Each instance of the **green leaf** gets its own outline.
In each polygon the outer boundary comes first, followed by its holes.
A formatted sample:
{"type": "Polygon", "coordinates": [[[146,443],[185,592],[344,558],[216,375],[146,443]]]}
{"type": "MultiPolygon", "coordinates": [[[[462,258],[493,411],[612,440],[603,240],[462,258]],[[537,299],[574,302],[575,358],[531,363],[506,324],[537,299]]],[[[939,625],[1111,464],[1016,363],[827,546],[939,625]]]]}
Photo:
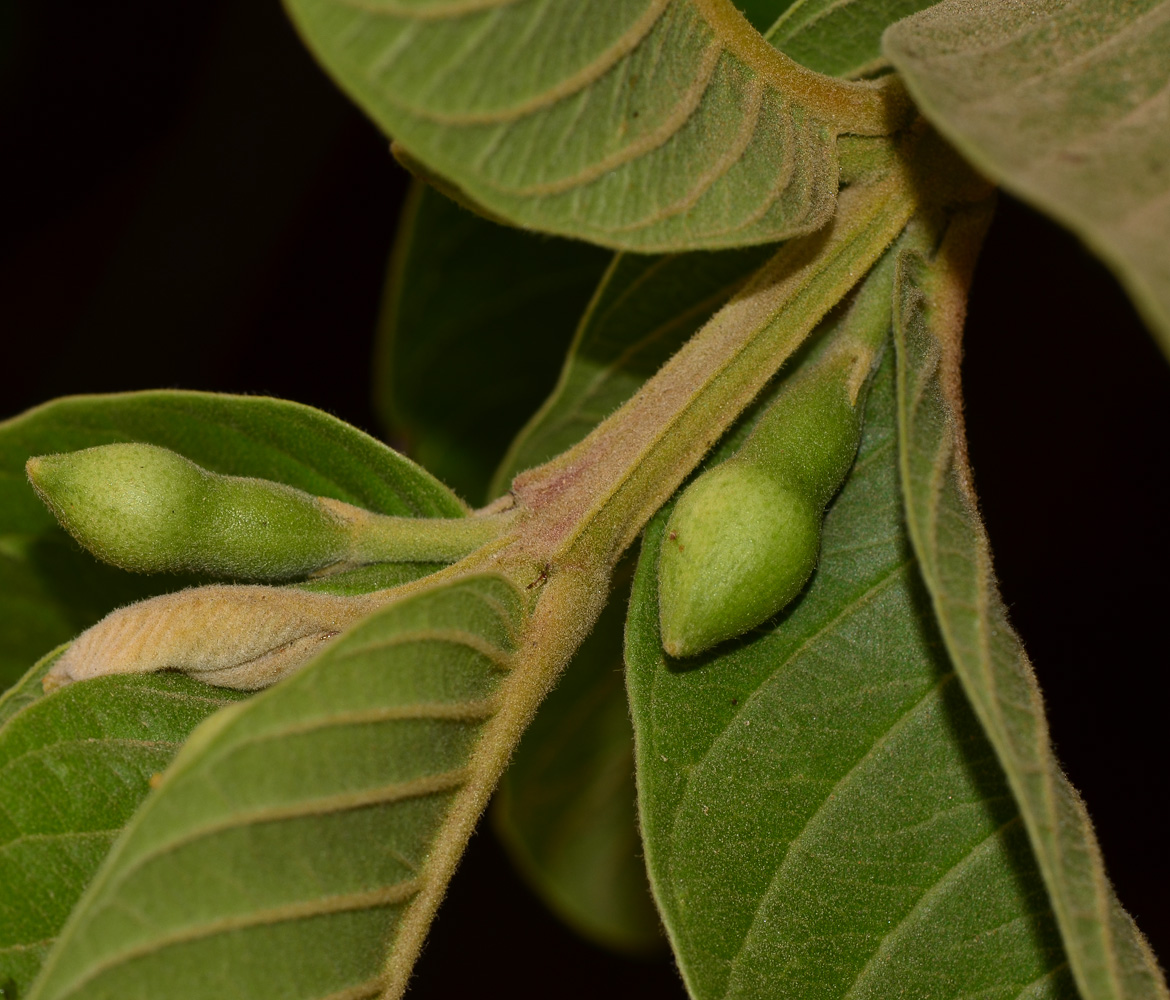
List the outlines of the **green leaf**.
{"type": "Polygon", "coordinates": [[[521,873],[555,913],[586,937],[620,951],[646,954],[663,946],[660,921],[650,895],[635,815],[633,740],[623,682],[622,642],[630,574],[627,567],[603,614],[524,735],[501,782],[493,805],[496,829],[521,873]]]}
{"type": "Polygon", "coordinates": [[[574,327],[611,255],[587,244],[549,238],[498,225],[471,213],[417,181],[406,202],[389,273],[375,361],[375,401],[384,423],[421,464],[474,503],[485,497],[489,478],[513,435],[551,387],[574,327]]]}
{"type": "Polygon", "coordinates": [[[45,534],[0,534],[0,692],[16,681],[46,651],[77,634],[111,608],[155,593],[159,583],[130,577],[120,571],[97,563],[89,554],[81,551],[62,531],[51,529],[45,534]]]}
{"type": "MultiPolygon", "coordinates": [[[[67,646],[63,646],[44,657],[0,698],[0,802],[21,806],[19,836],[0,844],[0,928],[0,990],[3,997],[20,996],[32,981],[56,935],[117,834],[149,790],[142,777],[161,772],[195,725],[217,708],[243,699],[245,693],[216,688],[173,674],[104,677],[93,683],[71,685],[46,698],[40,681],[67,646]],[[60,815],[83,818],[48,837],[40,828],[60,815]],[[32,767],[52,770],[52,783],[29,782],[32,767]],[[9,725],[9,719],[41,700],[48,702],[9,725]],[[136,732],[135,725],[144,731],[140,740],[126,734],[136,732]]],[[[304,589],[351,596],[414,581],[442,567],[436,564],[376,564],[297,585],[304,589]]]]}
{"type": "Polygon", "coordinates": [[[881,42],[883,31],[894,22],[933,5],[936,0],[801,0],[790,3],[768,4],[777,11],[773,19],[759,28],[775,48],[811,69],[834,76],[854,78],[880,71],[889,65],[882,53],[881,42]]]}
{"type": "Polygon", "coordinates": [[[1146,942],[1121,908],[1105,874],[1102,858],[1085,806],[1058,767],[1052,748],[1039,689],[1023,647],[1010,625],[992,573],[988,540],[979,517],[966,457],[958,385],[962,307],[982,220],[976,217],[953,224],[934,261],[916,253],[902,259],[895,301],[901,475],[909,530],[945,645],[966,693],[1005,771],[1036,853],[1083,1000],[1168,997],[1166,985],[1146,942]]]}
{"type": "Polygon", "coordinates": [[[17,713],[44,696],[42,681],[58,657],[68,648],[68,644],[63,644],[40,659],[14,684],[0,695],[0,729],[17,713]]]}
{"type": "Polygon", "coordinates": [[[515,474],[549,460],[583,439],[593,428],[625,402],[776,252],[773,246],[718,252],[701,252],[657,257],[621,253],[614,258],[581,321],[555,389],[513,442],[493,480],[492,494],[504,493],[515,474]]]}
{"type": "Polygon", "coordinates": [[[826,517],[821,562],[805,594],[773,622],[696,660],[669,661],[662,652],[657,626],[657,554],[666,517],[660,513],[646,533],[627,626],[628,682],[636,736],[640,814],[652,884],[688,988],[694,997],[921,997],[1072,998],[1075,994],[1025,831],[997,760],[968,706],[938,638],[904,527],[898,478],[892,357],[887,355],[869,394],[864,435],[854,469],[826,517]]]}
{"type": "Polygon", "coordinates": [[[517,657],[522,597],[502,578],[479,575],[432,587],[374,614],[331,644],[305,669],[259,695],[220,713],[197,730],[115,845],[60,937],[27,1000],[77,996],[92,1000],[158,1000],[181,982],[183,1000],[368,997],[399,994],[443,889],[506,758],[531,701],[515,694],[535,681],[517,657]]]}
{"type": "Polygon", "coordinates": [[[1008,0],[951,0],[894,26],[885,34],[885,49],[924,114],[984,174],[1070,228],[1112,267],[1168,353],[1170,349],[1170,88],[1170,0],[1055,0],[1041,4],[1021,4],[1008,0]]]}
{"type": "Polygon", "coordinates": [[[645,252],[765,243],[819,228],[832,214],[837,188],[836,136],[843,133],[888,134],[904,112],[898,88],[833,81],[806,70],[769,47],[727,0],[412,0],[288,0],[287,6],[306,42],[340,86],[416,159],[492,214],[524,226],[645,252]]]}
{"type": "Polygon", "coordinates": [[[116,607],[193,582],[174,576],[137,577],[100,564],[68,538],[28,484],[23,466],[29,457],[116,442],[140,441],[170,448],[216,472],[264,477],[391,515],[461,516],[466,508],[436,480],[402,456],[345,423],[312,408],[280,400],[199,393],[158,391],[116,395],[71,397],[51,402],[0,424],[0,689],[17,678],[43,653],[89,626],[116,607]]]}
{"type": "Polygon", "coordinates": [[[120,830],[148,792],[151,775],[162,772],[193,728],[217,709],[244,697],[171,674],[136,677],[109,677],[60,689],[52,695],[39,698],[39,680],[55,655],[30,671],[27,679],[0,702],[0,980],[7,996],[23,996],[68,916],[120,830]]]}

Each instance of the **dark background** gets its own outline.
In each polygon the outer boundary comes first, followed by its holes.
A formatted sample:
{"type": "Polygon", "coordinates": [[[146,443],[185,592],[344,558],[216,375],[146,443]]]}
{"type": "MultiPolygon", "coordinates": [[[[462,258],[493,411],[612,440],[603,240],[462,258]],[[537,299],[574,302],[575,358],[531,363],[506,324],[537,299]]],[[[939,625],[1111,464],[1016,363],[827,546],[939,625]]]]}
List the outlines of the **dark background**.
{"type": "MultiPolygon", "coordinates": [[[[6,195],[0,245],[0,343],[5,389],[0,418],[60,394],[166,387],[273,394],[313,404],[377,434],[370,402],[368,363],[385,264],[406,182],[376,130],[336,92],[299,44],[274,0],[120,0],[112,4],[23,0],[0,5],[0,163],[6,195]]],[[[1005,599],[1037,667],[1059,756],[1090,807],[1119,895],[1164,961],[1170,960],[1170,861],[1167,850],[1166,642],[1164,628],[1170,603],[1170,369],[1112,278],[1074,239],[1010,198],[1003,198],[971,294],[964,372],[971,454],[1005,599]]],[[[517,881],[490,832],[475,837],[421,961],[412,997],[441,997],[496,979],[514,998],[558,996],[682,997],[670,961],[636,962],[607,955],[565,932],[517,881]]]]}

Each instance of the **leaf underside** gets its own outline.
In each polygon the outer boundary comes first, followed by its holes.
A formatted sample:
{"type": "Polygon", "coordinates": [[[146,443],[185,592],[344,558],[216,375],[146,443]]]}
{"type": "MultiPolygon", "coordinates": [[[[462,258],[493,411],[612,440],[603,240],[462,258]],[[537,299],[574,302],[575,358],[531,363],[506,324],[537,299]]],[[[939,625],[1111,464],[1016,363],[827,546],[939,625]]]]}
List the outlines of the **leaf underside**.
{"type": "MultiPolygon", "coordinates": [[[[5,996],[23,996],[75,904],[122,827],[148,793],[150,777],[163,771],[194,727],[218,709],[242,699],[241,693],[212,688],[176,674],[133,677],[117,676],[64,688],[41,699],[15,689],[0,705],[0,797],[0,986],[8,982],[16,991],[5,996]]],[[[29,684],[38,687],[47,662],[30,672],[29,684]]]]}
{"type": "Polygon", "coordinates": [[[1046,894],[1004,775],[945,657],[903,525],[898,478],[892,359],[888,355],[869,396],[864,437],[854,470],[826,519],[821,561],[807,592],[775,621],[696,660],[670,661],[663,655],[658,630],[656,566],[666,513],[658,515],[645,536],[627,630],[628,687],[635,721],[640,809],[649,871],[690,994],[697,998],[956,996],[1054,998],[1076,997],[1046,894]]]}
{"type": "Polygon", "coordinates": [[[1086,808],[1059,768],[1051,746],[1040,691],[1022,645],[1010,625],[992,573],[989,543],[977,513],[962,435],[961,407],[957,398],[958,331],[954,326],[952,275],[918,255],[904,258],[895,302],[900,448],[906,515],[946,648],[976,713],[1004,767],[1043,872],[1083,1000],[1166,999],[1166,986],[1152,953],[1111,889],[1086,808]]]}
{"type": "Polygon", "coordinates": [[[837,188],[836,136],[843,131],[882,135],[890,129],[885,97],[874,88],[819,78],[769,47],[727,0],[381,0],[287,0],[290,13],[315,54],[346,92],[414,157],[492,213],[519,225],[642,252],[719,247],[767,242],[818,229],[832,214],[837,188]]]}
{"type": "Polygon", "coordinates": [[[980,171],[1073,230],[1114,270],[1166,350],[1170,354],[1170,106],[1170,0],[1051,0],[1042,4],[1022,4],[1007,0],[950,0],[893,26],[884,36],[885,49],[924,114],[980,171]]]}
{"type": "Polygon", "coordinates": [[[194,733],[160,787],[134,816],[70,919],[29,998],[156,1000],[181,980],[184,998],[354,998],[399,993],[447,873],[434,873],[436,851],[456,814],[470,831],[466,791],[479,780],[475,751],[504,698],[521,620],[518,594],[496,577],[473,577],[417,594],[376,614],[325,649],[310,665],[285,682],[219,715],[194,733]]]}

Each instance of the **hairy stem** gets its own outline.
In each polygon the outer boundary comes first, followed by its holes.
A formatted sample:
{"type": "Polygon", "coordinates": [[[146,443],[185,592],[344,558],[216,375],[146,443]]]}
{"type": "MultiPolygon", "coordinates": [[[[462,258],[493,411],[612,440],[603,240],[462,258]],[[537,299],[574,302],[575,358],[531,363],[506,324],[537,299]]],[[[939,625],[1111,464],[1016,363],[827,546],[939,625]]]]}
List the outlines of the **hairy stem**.
{"type": "Polygon", "coordinates": [[[905,175],[897,170],[879,184],[843,190],[837,215],[823,231],[785,244],[753,281],[701,329],[635,396],[575,447],[544,465],[517,476],[512,489],[523,514],[517,521],[517,539],[536,563],[611,566],[660,507],[829,310],[847,294],[903,229],[916,205],[905,175]]]}
{"type": "Polygon", "coordinates": [[[505,514],[456,518],[423,518],[381,515],[322,497],[320,501],[339,514],[348,522],[350,534],[349,564],[364,564],[382,562],[455,562],[505,534],[510,518],[505,514]]]}

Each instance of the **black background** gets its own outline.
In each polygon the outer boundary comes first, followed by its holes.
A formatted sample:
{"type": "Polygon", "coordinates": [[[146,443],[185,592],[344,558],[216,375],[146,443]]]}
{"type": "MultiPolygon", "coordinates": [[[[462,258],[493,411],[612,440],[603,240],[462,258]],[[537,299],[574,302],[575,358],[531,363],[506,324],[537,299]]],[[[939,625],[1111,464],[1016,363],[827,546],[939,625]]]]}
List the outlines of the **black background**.
{"type": "MultiPolygon", "coordinates": [[[[273,0],[120,0],[112,4],[21,0],[0,6],[0,160],[5,198],[0,245],[0,349],[4,376],[0,418],[65,393],[172,387],[273,394],[316,405],[376,434],[370,402],[368,363],[384,268],[406,182],[379,135],[313,65],[273,0]]],[[[964,375],[971,454],[1004,595],[1040,675],[1059,757],[1090,806],[1119,895],[1165,961],[1170,955],[1170,862],[1166,848],[1166,624],[1170,598],[1170,368],[1110,275],[1069,236],[1012,199],[1002,199],[971,293],[964,375]]],[[[419,966],[411,996],[423,998],[496,983],[514,998],[557,996],[682,997],[670,961],[640,962],[610,956],[564,931],[518,882],[489,831],[474,838],[419,966]]]]}

